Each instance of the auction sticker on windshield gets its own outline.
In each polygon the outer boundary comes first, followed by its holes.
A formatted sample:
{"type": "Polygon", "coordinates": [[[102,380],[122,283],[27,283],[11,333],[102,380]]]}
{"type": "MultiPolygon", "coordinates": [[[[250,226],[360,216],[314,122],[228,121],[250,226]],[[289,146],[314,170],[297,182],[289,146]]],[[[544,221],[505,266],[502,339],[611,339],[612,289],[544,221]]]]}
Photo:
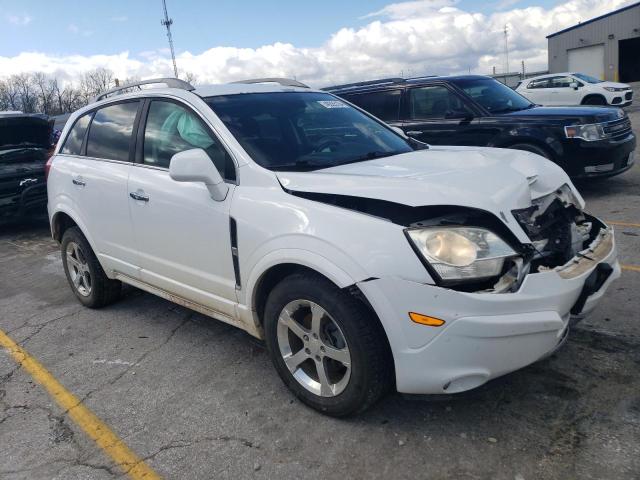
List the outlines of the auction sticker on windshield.
{"type": "Polygon", "coordinates": [[[323,100],[317,102],[326,108],[348,108],[348,106],[344,103],[340,101],[336,100],[323,100]]]}

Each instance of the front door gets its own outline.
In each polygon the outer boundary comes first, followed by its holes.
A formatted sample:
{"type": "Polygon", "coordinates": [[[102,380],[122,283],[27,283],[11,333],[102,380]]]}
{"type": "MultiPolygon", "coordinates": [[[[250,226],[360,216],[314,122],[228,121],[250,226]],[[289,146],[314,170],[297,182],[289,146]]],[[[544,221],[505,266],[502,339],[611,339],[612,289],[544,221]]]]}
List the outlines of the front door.
{"type": "Polygon", "coordinates": [[[137,244],[141,279],[145,282],[186,299],[208,307],[229,316],[234,316],[235,294],[235,280],[232,260],[229,210],[234,191],[234,183],[224,201],[214,201],[203,183],[180,183],[169,178],[170,157],[179,152],[195,148],[203,148],[226,180],[235,180],[235,170],[232,159],[211,130],[197,114],[184,104],[168,100],[152,99],[145,108],[146,120],[138,146],[138,162],[132,167],[128,184],[130,212],[137,244]]]}
{"type": "Polygon", "coordinates": [[[474,117],[474,113],[455,92],[443,85],[431,85],[408,89],[406,93],[407,97],[407,106],[404,110],[406,115],[402,122],[402,127],[407,135],[420,141],[434,145],[485,145],[481,125],[478,118],[474,117]]]}

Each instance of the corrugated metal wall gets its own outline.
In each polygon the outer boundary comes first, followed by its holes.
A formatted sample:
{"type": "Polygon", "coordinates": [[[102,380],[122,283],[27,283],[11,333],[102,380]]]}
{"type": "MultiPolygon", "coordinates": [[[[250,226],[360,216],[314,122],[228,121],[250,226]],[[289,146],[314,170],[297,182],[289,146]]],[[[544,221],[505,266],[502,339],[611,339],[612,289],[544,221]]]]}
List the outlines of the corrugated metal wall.
{"type": "Polygon", "coordinates": [[[550,73],[559,72],[564,72],[568,70],[568,50],[600,44],[604,44],[605,59],[604,72],[605,80],[618,81],[618,41],[621,40],[640,36],[640,3],[632,8],[617,13],[548,38],[548,53],[549,69],[550,73]],[[609,38],[612,34],[614,38],[609,38]]]}

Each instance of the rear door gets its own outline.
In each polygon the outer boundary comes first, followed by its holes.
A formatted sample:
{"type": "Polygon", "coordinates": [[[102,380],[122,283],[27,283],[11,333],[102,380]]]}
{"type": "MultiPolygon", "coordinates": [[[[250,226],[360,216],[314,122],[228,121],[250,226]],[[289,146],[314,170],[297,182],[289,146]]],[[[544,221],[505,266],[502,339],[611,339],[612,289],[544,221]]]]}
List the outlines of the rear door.
{"type": "Polygon", "coordinates": [[[137,162],[130,172],[127,199],[136,239],[141,280],[156,287],[232,317],[236,301],[234,272],[231,246],[229,209],[235,186],[236,172],[232,158],[208,124],[189,106],[179,101],[166,98],[154,98],[146,101],[137,143],[137,162]],[[204,149],[229,185],[230,190],[224,201],[214,201],[203,183],[178,183],[169,177],[169,165],[173,154],[195,148],[204,149]]]}
{"type": "Polygon", "coordinates": [[[141,102],[136,100],[113,103],[100,108],[78,119],[67,138],[56,161],[57,168],[65,171],[64,187],[73,200],[74,208],[79,212],[82,222],[86,225],[87,233],[93,241],[95,252],[105,269],[135,276],[137,271],[135,264],[135,246],[128,208],[127,182],[133,159],[135,141],[133,133],[139,117],[141,102]],[[78,151],[78,145],[82,145],[78,151]]]}
{"type": "Polygon", "coordinates": [[[541,105],[547,105],[548,99],[546,98],[547,88],[549,86],[549,82],[548,78],[541,78],[543,79],[531,80],[525,80],[526,86],[523,91],[519,91],[532,102],[541,105]]]}
{"type": "Polygon", "coordinates": [[[444,84],[435,84],[409,88],[405,91],[406,96],[402,127],[406,134],[420,141],[435,145],[483,145],[481,127],[479,120],[473,110],[461,96],[444,84]]]}

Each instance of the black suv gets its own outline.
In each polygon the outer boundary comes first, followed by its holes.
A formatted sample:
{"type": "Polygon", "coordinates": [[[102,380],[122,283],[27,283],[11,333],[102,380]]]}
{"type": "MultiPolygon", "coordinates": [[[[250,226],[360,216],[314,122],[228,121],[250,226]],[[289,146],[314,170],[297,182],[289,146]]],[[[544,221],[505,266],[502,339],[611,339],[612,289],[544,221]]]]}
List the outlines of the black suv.
{"type": "Polygon", "coordinates": [[[0,112],[0,222],[13,218],[46,213],[47,197],[45,175],[46,163],[52,152],[52,136],[53,120],[45,115],[36,114],[4,113],[0,112]]]}
{"type": "Polygon", "coordinates": [[[339,96],[392,125],[401,128],[408,136],[432,145],[457,145],[511,148],[534,152],[559,164],[573,178],[616,175],[632,167],[636,141],[629,118],[622,109],[607,107],[542,107],[534,104],[505,85],[487,76],[466,76],[426,77],[411,79],[394,78],[330,87],[323,89],[339,96]]]}

